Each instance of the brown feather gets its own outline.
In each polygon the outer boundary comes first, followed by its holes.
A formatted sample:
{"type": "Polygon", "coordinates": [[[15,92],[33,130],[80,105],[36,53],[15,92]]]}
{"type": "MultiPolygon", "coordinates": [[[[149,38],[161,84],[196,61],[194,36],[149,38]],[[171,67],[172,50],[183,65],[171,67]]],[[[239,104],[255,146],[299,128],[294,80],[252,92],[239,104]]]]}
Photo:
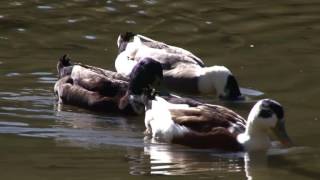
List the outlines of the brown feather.
{"type": "Polygon", "coordinates": [[[76,82],[75,80],[75,85],[78,85],[90,91],[96,92],[99,93],[104,96],[123,96],[125,93],[128,87],[128,83],[123,81],[116,80],[98,75],[94,75],[96,76],[92,76],[85,78],[79,78],[76,82]]]}
{"type": "MultiPolygon", "coordinates": [[[[130,105],[127,106],[123,109],[119,109],[119,106],[120,100],[124,94],[125,93],[118,94],[114,96],[106,96],[102,95],[98,92],[91,91],[84,88],[78,85],[73,84],[73,82],[70,76],[65,76],[56,82],[56,93],[59,97],[60,101],[65,104],[73,105],[93,110],[97,111],[108,112],[121,112],[125,114],[135,114],[135,113],[130,105]]],[[[87,87],[90,84],[86,84],[87,87]]]]}
{"type": "Polygon", "coordinates": [[[184,109],[169,109],[172,116],[173,121],[178,124],[185,126],[196,132],[209,132],[213,129],[217,127],[228,128],[232,126],[236,123],[241,132],[237,131],[233,133],[237,134],[244,131],[245,129],[244,119],[232,111],[226,108],[222,108],[221,106],[217,106],[209,105],[211,106],[204,105],[200,105],[196,107],[191,107],[184,109]]]}
{"type": "Polygon", "coordinates": [[[144,108],[142,104],[135,104],[134,107],[129,103],[129,97],[127,93],[129,84],[129,78],[118,73],[100,68],[79,63],[73,63],[67,56],[63,56],[58,62],[57,67],[60,79],[55,83],[55,92],[58,97],[60,103],[68,104],[98,111],[109,112],[117,112],[135,114],[140,114],[144,108]]]}
{"type": "Polygon", "coordinates": [[[187,133],[182,136],[175,136],[172,141],[174,143],[189,146],[195,148],[204,148],[221,149],[225,151],[242,151],[243,147],[238,142],[235,135],[232,134],[224,128],[219,127],[215,128],[214,128],[210,131],[205,133],[193,132],[187,133]]]}
{"type": "Polygon", "coordinates": [[[97,74],[113,79],[124,81],[128,82],[129,80],[129,78],[128,77],[116,72],[112,71],[111,71],[97,67],[83,64],[81,63],[73,63],[74,65],[78,65],[91,71],[96,73],[97,74]]]}

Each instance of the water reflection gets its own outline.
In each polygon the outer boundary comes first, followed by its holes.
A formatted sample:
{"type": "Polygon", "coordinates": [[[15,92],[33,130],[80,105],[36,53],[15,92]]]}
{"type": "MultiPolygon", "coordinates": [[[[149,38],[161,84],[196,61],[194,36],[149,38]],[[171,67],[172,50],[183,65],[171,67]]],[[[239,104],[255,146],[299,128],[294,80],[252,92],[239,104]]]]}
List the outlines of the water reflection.
{"type": "Polygon", "coordinates": [[[273,149],[267,153],[233,153],[229,154],[223,153],[217,153],[210,150],[209,151],[190,149],[184,147],[162,144],[145,144],[144,150],[140,154],[136,150],[128,149],[128,159],[130,166],[130,174],[137,175],[145,174],[158,175],[213,175],[219,177],[223,177],[225,175],[238,177],[238,179],[246,179],[250,180],[255,179],[270,179],[277,176],[280,180],[288,174],[294,174],[301,179],[302,178],[318,179],[320,173],[315,170],[311,170],[298,164],[293,158],[303,158],[307,161],[311,160],[309,156],[313,156],[316,152],[304,147],[296,147],[289,149],[273,149]]]}
{"type": "Polygon", "coordinates": [[[41,138],[47,138],[54,139],[58,144],[63,145],[80,147],[85,148],[100,148],[107,145],[113,145],[135,147],[143,147],[143,142],[139,135],[133,132],[122,131],[118,130],[110,130],[94,129],[89,129],[95,126],[88,127],[88,125],[81,123],[73,128],[68,128],[60,126],[54,126],[46,128],[40,128],[30,126],[30,124],[19,122],[12,122],[0,121],[0,134],[14,134],[19,136],[23,136],[41,138]],[[80,129],[80,125],[85,128],[80,129]]]}
{"type": "Polygon", "coordinates": [[[97,37],[93,35],[85,35],[84,38],[89,40],[93,40],[97,39],[97,37]]]}
{"type": "Polygon", "coordinates": [[[257,178],[261,179],[265,179],[267,180],[276,177],[279,179],[283,179],[289,174],[298,179],[318,179],[320,176],[320,172],[316,169],[311,168],[307,168],[307,166],[297,163],[296,158],[301,159],[300,158],[304,159],[304,164],[309,164],[310,166],[310,161],[314,161],[313,156],[318,152],[314,149],[306,147],[294,147],[287,149],[271,149],[267,154],[255,153],[246,153],[244,157],[245,171],[246,176],[248,180],[257,179],[257,178]]]}
{"type": "Polygon", "coordinates": [[[113,129],[117,129],[125,132],[125,131],[129,132],[133,130],[135,128],[134,124],[130,123],[127,122],[131,120],[125,117],[118,116],[114,116],[106,114],[101,113],[101,114],[88,113],[88,111],[82,109],[78,109],[78,112],[73,112],[77,109],[68,110],[69,106],[64,105],[60,104],[58,104],[55,106],[57,110],[55,114],[57,118],[56,123],[60,124],[59,125],[82,129],[103,129],[108,130],[113,129]]]}
{"type": "Polygon", "coordinates": [[[48,5],[38,5],[37,8],[40,9],[46,10],[53,9],[53,7],[48,5]]]}
{"type": "Polygon", "coordinates": [[[270,173],[266,173],[262,175],[262,172],[260,171],[265,171],[267,172],[269,171],[266,171],[267,167],[267,157],[264,151],[261,153],[250,153],[252,154],[247,153],[244,155],[245,173],[247,180],[251,180],[255,178],[256,177],[263,177],[263,179],[267,179],[271,178],[269,176],[270,173]]]}
{"type": "Polygon", "coordinates": [[[54,125],[48,128],[34,127],[27,123],[6,121],[0,121],[0,134],[14,134],[19,136],[30,137],[53,139],[59,147],[66,146],[79,147],[87,149],[104,149],[104,147],[115,146],[123,147],[126,151],[125,156],[129,166],[129,173],[133,175],[197,175],[220,178],[225,176],[232,177],[239,179],[269,179],[276,176],[280,179],[290,173],[294,174],[298,177],[316,179],[320,174],[318,171],[302,166],[301,159],[307,164],[314,160],[314,156],[318,153],[307,148],[297,147],[289,149],[273,149],[266,154],[256,153],[252,154],[246,153],[224,153],[207,150],[193,149],[181,146],[170,144],[156,144],[144,141],[141,135],[136,129],[136,125],[131,125],[124,118],[122,122],[113,122],[111,118],[109,122],[97,115],[87,115],[79,113],[65,112],[59,112],[58,116],[64,117],[54,125]]]}
{"type": "MultiPolygon", "coordinates": [[[[230,154],[226,155],[216,154],[210,150],[209,151],[203,150],[189,149],[185,147],[182,147],[163,144],[149,144],[144,147],[144,155],[149,158],[150,163],[150,167],[149,174],[174,175],[185,175],[204,174],[212,173],[216,174],[231,173],[239,173],[243,172],[243,162],[240,154],[230,154]]],[[[136,174],[136,172],[132,172],[130,173],[136,174]]]]}

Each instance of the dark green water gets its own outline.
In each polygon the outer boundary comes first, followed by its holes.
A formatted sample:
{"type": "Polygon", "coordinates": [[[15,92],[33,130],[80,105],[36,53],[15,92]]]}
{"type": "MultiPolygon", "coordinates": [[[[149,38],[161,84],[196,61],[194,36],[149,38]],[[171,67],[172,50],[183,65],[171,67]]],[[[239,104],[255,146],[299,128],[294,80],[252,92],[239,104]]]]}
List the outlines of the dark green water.
{"type": "MultiPolygon", "coordinates": [[[[0,159],[1,179],[69,179],[167,179],[167,176],[149,176],[154,174],[171,175],[183,175],[171,177],[177,179],[247,179],[248,175],[255,179],[319,179],[320,175],[320,130],[320,87],[319,83],[320,71],[320,2],[315,0],[303,1],[294,0],[274,1],[264,1],[246,0],[241,2],[225,0],[178,1],[162,0],[104,0],[67,0],[63,1],[43,0],[16,1],[4,0],[0,2],[0,159]],[[144,129],[143,117],[127,117],[99,114],[70,106],[57,107],[53,92],[53,86],[56,79],[56,63],[58,58],[66,53],[77,61],[114,70],[113,63],[117,52],[116,41],[118,34],[126,31],[134,31],[164,42],[186,48],[202,58],[209,65],[220,64],[228,67],[238,78],[241,86],[254,88],[265,92],[265,97],[270,97],[282,103],[285,107],[288,132],[296,145],[293,149],[268,156],[266,161],[246,161],[243,154],[222,155],[207,151],[199,151],[172,145],[156,145],[144,144],[142,133],[144,129]]],[[[246,116],[252,103],[230,106],[236,111],[246,116]]],[[[201,97],[209,100],[214,97],[201,97]]]]}

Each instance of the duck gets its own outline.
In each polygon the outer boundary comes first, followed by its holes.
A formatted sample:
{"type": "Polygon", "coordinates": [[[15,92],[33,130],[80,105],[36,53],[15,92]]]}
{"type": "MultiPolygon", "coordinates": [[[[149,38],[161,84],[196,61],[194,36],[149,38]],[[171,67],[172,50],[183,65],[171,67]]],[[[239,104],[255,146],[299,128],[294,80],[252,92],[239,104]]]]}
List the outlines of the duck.
{"type": "Polygon", "coordinates": [[[128,76],[135,64],[145,57],[149,57],[161,63],[163,68],[164,84],[168,89],[183,93],[194,94],[214,94],[222,99],[229,100],[239,100],[244,99],[237,81],[235,77],[227,67],[218,65],[207,67],[201,59],[189,51],[182,48],[166,44],[141,35],[130,32],[126,32],[118,36],[117,42],[119,53],[115,61],[115,68],[117,72],[128,76]]]}
{"type": "Polygon", "coordinates": [[[250,152],[263,151],[267,151],[271,146],[271,139],[272,135],[284,145],[282,146],[289,147],[293,145],[285,129],[284,114],[283,107],[277,101],[270,99],[264,99],[260,100],[254,105],[249,114],[247,119],[245,119],[230,109],[219,105],[203,104],[199,104],[195,106],[191,106],[187,103],[183,104],[173,104],[167,101],[163,98],[159,96],[155,96],[152,98],[142,98],[146,107],[145,118],[146,134],[152,141],[178,144],[195,148],[207,148],[230,152],[246,151],[250,152]]]}
{"type": "Polygon", "coordinates": [[[135,65],[132,72],[129,77],[123,76],[118,73],[100,68],[79,63],[73,63],[70,58],[65,55],[60,58],[57,64],[58,79],[54,86],[54,92],[58,99],[58,103],[72,105],[97,111],[118,113],[127,114],[132,114],[136,115],[144,113],[144,105],[135,102],[131,97],[131,95],[139,95],[146,89],[153,84],[157,82],[158,79],[162,79],[162,70],[160,64],[154,65],[155,61],[150,61],[146,58],[135,65]]]}

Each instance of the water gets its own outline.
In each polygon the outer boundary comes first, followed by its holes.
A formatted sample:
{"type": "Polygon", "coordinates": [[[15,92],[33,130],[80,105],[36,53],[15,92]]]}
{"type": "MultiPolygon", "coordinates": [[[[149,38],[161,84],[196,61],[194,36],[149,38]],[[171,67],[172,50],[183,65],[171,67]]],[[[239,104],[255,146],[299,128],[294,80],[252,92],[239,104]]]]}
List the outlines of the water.
{"type": "MultiPolygon", "coordinates": [[[[304,1],[259,1],[249,0],[238,2],[226,0],[216,1],[205,0],[197,1],[141,0],[109,0],[105,1],[69,0],[59,2],[51,0],[10,1],[4,0],[0,3],[0,150],[1,179],[149,179],[151,174],[154,179],[167,179],[163,175],[178,175],[175,179],[299,179],[320,179],[320,152],[317,138],[320,134],[319,94],[320,88],[318,84],[320,48],[320,3],[314,0],[304,1]],[[241,86],[260,90],[266,94],[262,97],[273,97],[285,106],[288,132],[296,145],[295,148],[282,151],[278,150],[263,159],[252,157],[245,154],[220,154],[215,152],[194,150],[179,146],[144,142],[142,133],[144,130],[143,117],[129,117],[96,113],[72,106],[57,107],[53,92],[53,86],[56,79],[56,63],[58,58],[64,54],[68,54],[77,61],[114,70],[113,62],[117,53],[116,40],[119,33],[126,31],[138,32],[155,39],[186,48],[205,60],[207,65],[221,64],[227,66],[238,78],[241,86]]],[[[226,104],[246,117],[252,103],[234,105],[226,104]]],[[[211,96],[200,97],[215,102],[211,96]]]]}

